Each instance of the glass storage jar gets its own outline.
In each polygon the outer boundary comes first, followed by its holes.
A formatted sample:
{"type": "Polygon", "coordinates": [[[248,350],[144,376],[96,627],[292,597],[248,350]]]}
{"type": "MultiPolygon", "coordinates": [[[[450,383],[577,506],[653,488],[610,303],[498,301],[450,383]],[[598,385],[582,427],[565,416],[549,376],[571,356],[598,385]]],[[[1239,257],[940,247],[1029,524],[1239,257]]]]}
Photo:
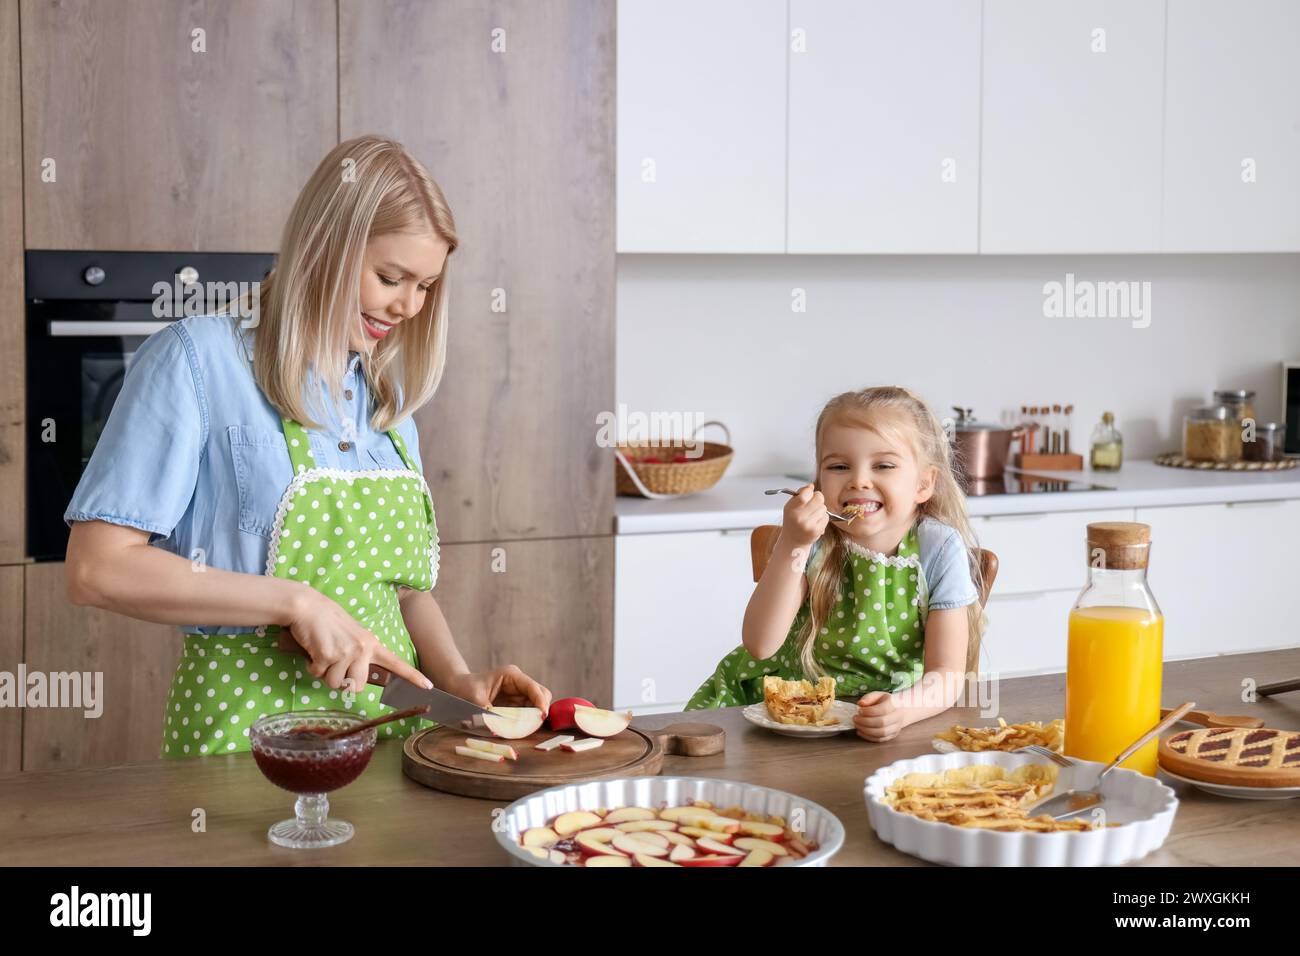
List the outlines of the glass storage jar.
{"type": "Polygon", "coordinates": [[[1197,461],[1222,462],[1233,462],[1241,460],[1243,449],[1240,421],[1233,409],[1226,405],[1219,404],[1193,408],[1184,418],[1183,441],[1183,457],[1197,461]]]}

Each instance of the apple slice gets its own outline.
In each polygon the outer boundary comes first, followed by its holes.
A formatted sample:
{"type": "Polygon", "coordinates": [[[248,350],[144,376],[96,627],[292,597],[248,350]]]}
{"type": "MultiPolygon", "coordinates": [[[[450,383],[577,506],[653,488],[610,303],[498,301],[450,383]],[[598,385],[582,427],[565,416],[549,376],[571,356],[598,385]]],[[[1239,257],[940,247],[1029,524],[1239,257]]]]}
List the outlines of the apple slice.
{"type": "Polygon", "coordinates": [[[596,826],[601,823],[601,818],[595,814],[585,811],[572,811],[561,814],[554,822],[553,828],[558,835],[562,837],[568,836],[581,830],[596,826]]]}
{"type": "Polygon", "coordinates": [[[706,837],[697,841],[697,846],[700,850],[715,854],[724,855],[736,855],[743,856],[744,854],[734,849],[730,846],[706,837]]]}
{"type": "Polygon", "coordinates": [[[506,757],[501,754],[487,752],[459,745],[455,747],[455,753],[461,756],[482,760],[495,763],[505,763],[506,757]]]}
{"type": "Polygon", "coordinates": [[[604,741],[603,739],[593,737],[565,743],[561,745],[561,749],[570,752],[581,752],[594,749],[603,745],[604,741]]]}
{"type": "Polygon", "coordinates": [[[732,818],[715,815],[698,820],[693,826],[727,834],[736,834],[740,829],[740,822],[732,818]]]}
{"type": "Polygon", "coordinates": [[[511,760],[518,760],[518,755],[514,748],[508,745],[495,743],[479,738],[466,738],[465,746],[488,753],[497,754],[511,760]]]}
{"type": "Polygon", "coordinates": [[[639,807],[623,807],[612,811],[604,818],[604,822],[609,825],[633,821],[648,821],[657,819],[655,813],[651,810],[639,807]]]}
{"type": "Polygon", "coordinates": [[[655,866],[677,866],[678,864],[670,862],[667,860],[643,853],[637,853],[634,858],[636,865],[644,867],[655,866]]]}
{"type": "Polygon", "coordinates": [[[736,866],[744,857],[737,854],[732,854],[727,856],[717,855],[696,856],[692,858],[677,861],[679,866],[688,867],[736,866]]]}
{"type": "Polygon", "coordinates": [[[666,830],[664,831],[658,831],[662,836],[673,844],[685,846],[689,848],[694,848],[696,842],[690,837],[678,832],[666,830]]]}
{"type": "Polygon", "coordinates": [[[770,853],[774,856],[789,856],[788,851],[781,845],[772,841],[750,837],[740,837],[732,841],[732,847],[749,851],[763,850],[770,853]]]}
{"type": "Polygon", "coordinates": [[[497,736],[506,739],[519,739],[527,737],[539,729],[544,718],[542,712],[537,708],[494,707],[489,708],[490,713],[483,717],[485,726],[497,736]]]}
{"type": "Polygon", "coordinates": [[[785,829],[779,825],[755,821],[741,821],[739,831],[746,836],[757,837],[779,843],[785,839],[785,829]]]}
{"type": "Polygon", "coordinates": [[[669,861],[679,863],[685,860],[689,860],[694,859],[697,855],[695,851],[689,847],[679,844],[673,846],[669,856],[669,861]]]}
{"type": "Polygon", "coordinates": [[[540,859],[549,860],[550,851],[545,848],[537,846],[526,846],[521,849],[540,859]]]}
{"type": "Polygon", "coordinates": [[[553,730],[565,730],[575,727],[574,712],[576,706],[584,706],[594,708],[594,703],[579,697],[571,697],[553,701],[551,704],[546,717],[547,725],[553,730]]]}
{"type": "Polygon", "coordinates": [[[776,861],[776,856],[766,850],[760,849],[756,849],[749,853],[741,862],[738,866],[747,867],[764,867],[772,865],[776,861]]]}
{"type": "Polygon", "coordinates": [[[558,834],[548,826],[527,828],[522,835],[522,846],[546,846],[559,840],[558,834]]]}
{"type": "MultiPolygon", "coordinates": [[[[641,831],[627,833],[632,839],[637,840],[658,848],[671,849],[672,845],[662,834],[653,832],[641,831]]],[[[626,832],[620,827],[618,827],[619,832],[626,832]]]]}
{"type": "Polygon", "coordinates": [[[724,844],[728,844],[733,840],[733,835],[696,827],[690,826],[688,827],[682,827],[679,832],[693,838],[698,842],[701,839],[710,839],[716,842],[724,844]]]}
{"type": "Polygon", "coordinates": [[[576,704],[574,711],[574,720],[578,728],[593,737],[604,738],[612,737],[626,729],[632,717],[631,712],[621,713],[576,704]]]}
{"type": "Polygon", "coordinates": [[[667,857],[671,851],[667,848],[667,840],[664,846],[657,846],[640,837],[645,836],[620,833],[611,841],[614,848],[623,852],[630,856],[641,854],[658,857],[667,857]]]}
{"type": "Polygon", "coordinates": [[[696,826],[696,821],[717,816],[711,809],[688,806],[665,808],[658,813],[660,818],[689,826],[696,826]]]}
{"type": "Polygon", "coordinates": [[[573,742],[576,739],[571,735],[558,735],[535,745],[534,749],[545,751],[550,751],[558,748],[565,744],[573,742]]]}
{"type": "Polygon", "coordinates": [[[549,862],[560,865],[567,863],[567,858],[565,854],[552,848],[549,852],[549,862]]]}
{"type": "Polygon", "coordinates": [[[603,828],[599,827],[581,831],[574,837],[574,843],[584,855],[613,855],[617,856],[628,855],[611,845],[612,839],[620,833],[613,828],[603,828]]]}
{"type": "Polygon", "coordinates": [[[786,841],[789,848],[794,855],[801,857],[808,855],[812,852],[812,847],[799,837],[791,837],[786,841]]]}
{"type": "Polygon", "coordinates": [[[618,855],[593,855],[585,858],[583,865],[589,867],[632,867],[632,860],[626,856],[618,855]]]}
{"type": "MultiPolygon", "coordinates": [[[[677,825],[669,821],[653,820],[634,820],[624,823],[617,824],[618,829],[628,832],[653,831],[670,831],[675,829],[677,825]]],[[[606,824],[610,821],[606,819],[606,824]]]]}

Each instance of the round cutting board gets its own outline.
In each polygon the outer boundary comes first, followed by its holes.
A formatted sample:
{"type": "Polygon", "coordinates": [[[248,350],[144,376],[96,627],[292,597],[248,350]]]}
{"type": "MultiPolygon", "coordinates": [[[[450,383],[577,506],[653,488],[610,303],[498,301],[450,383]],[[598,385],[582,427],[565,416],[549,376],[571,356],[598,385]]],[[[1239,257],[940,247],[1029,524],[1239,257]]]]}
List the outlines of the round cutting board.
{"type": "Polygon", "coordinates": [[[455,754],[455,746],[465,746],[466,733],[445,727],[433,727],[408,737],[403,748],[403,771],[408,777],[430,788],[464,796],[511,801],[527,794],[554,786],[607,778],[659,774],[663,762],[664,749],[660,736],[648,734],[630,727],[591,750],[573,753],[557,748],[550,751],[536,751],[535,745],[558,734],[545,729],[519,740],[492,740],[515,747],[519,760],[494,763],[455,754]]]}

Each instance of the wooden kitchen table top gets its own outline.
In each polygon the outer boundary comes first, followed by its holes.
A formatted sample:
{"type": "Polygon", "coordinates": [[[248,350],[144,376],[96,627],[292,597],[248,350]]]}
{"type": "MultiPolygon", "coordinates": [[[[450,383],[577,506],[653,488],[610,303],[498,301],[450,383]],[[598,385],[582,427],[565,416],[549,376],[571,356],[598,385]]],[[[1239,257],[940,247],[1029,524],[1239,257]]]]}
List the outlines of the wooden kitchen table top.
{"type": "MultiPolygon", "coordinates": [[[[496,802],[448,795],[419,786],[401,774],[401,744],[381,742],[369,768],[358,781],[331,796],[331,811],[356,825],[356,836],[344,845],[323,850],[291,851],[268,843],[267,826],[290,815],[294,797],[265,781],[249,753],[103,768],[0,775],[0,865],[500,865],[507,862],[490,831],[496,802]]],[[[846,843],[831,865],[926,865],[878,841],[868,822],[862,792],[864,778],[881,765],[929,752],[932,733],[955,723],[991,724],[974,708],[955,709],[907,728],[886,744],[870,744],[851,733],[809,741],[780,736],[748,724],[737,708],[691,713],[689,719],[717,723],[727,730],[726,752],[706,758],[666,757],[663,773],[733,779],[791,791],[824,806],[839,816],[847,829],[846,843]]],[[[1168,841],[1139,865],[1293,865],[1300,840],[1300,804],[1290,801],[1231,801],[1176,783],[1181,803],[1168,841]]],[[[1262,683],[1300,675],[1300,648],[1166,663],[1164,671],[1164,705],[1194,699],[1199,708],[1261,716],[1269,727],[1300,728],[1300,692],[1242,704],[1242,681],[1262,683]]],[[[1001,715],[1010,722],[1063,717],[1065,675],[1006,680],[997,685],[1001,715]]],[[[664,714],[637,718],[637,727],[660,727],[681,719],[681,715],[664,714]]]]}

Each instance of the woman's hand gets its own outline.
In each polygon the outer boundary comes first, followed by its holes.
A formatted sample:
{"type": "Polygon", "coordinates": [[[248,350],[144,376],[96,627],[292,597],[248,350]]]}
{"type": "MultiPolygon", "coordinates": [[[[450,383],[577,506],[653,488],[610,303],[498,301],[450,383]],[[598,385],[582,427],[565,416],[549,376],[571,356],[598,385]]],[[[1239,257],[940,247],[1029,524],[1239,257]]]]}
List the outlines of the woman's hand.
{"type": "Polygon", "coordinates": [[[499,704],[505,706],[535,706],[545,715],[548,711],[553,696],[549,690],[525,674],[514,664],[485,672],[459,674],[445,680],[439,688],[483,707],[499,704]]]}
{"type": "Polygon", "coordinates": [[[375,662],[419,687],[429,688],[434,685],[425,676],[382,644],[374,634],[353,619],[341,605],[308,586],[294,583],[299,592],[295,594],[287,630],[280,635],[279,648],[289,651],[304,650],[308,656],[307,671],[333,689],[348,689],[358,693],[367,683],[371,662],[375,662]]]}
{"type": "Polygon", "coordinates": [[[874,742],[884,742],[897,736],[903,727],[902,714],[895,702],[892,694],[882,691],[868,693],[859,699],[854,721],[856,732],[863,739],[874,742]]]}
{"type": "Polygon", "coordinates": [[[823,495],[810,483],[800,488],[798,494],[789,499],[783,509],[783,521],[781,534],[792,547],[808,548],[823,535],[829,520],[823,495]]]}

